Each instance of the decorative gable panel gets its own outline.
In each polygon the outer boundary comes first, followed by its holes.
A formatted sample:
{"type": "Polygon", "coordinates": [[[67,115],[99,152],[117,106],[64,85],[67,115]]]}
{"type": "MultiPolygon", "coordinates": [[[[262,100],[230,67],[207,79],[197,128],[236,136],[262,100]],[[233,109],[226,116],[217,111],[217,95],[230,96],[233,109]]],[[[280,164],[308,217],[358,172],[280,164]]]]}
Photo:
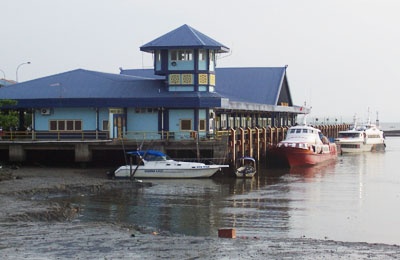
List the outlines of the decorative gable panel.
{"type": "Polygon", "coordinates": [[[189,84],[193,84],[193,74],[182,74],[182,84],[189,85],[189,84]]]}
{"type": "Polygon", "coordinates": [[[200,82],[197,82],[201,85],[207,85],[208,83],[208,75],[206,74],[199,74],[198,77],[198,81],[200,82]]]}
{"type": "Polygon", "coordinates": [[[170,74],[169,77],[169,84],[172,85],[179,85],[180,83],[180,75],[178,74],[170,74]]]}

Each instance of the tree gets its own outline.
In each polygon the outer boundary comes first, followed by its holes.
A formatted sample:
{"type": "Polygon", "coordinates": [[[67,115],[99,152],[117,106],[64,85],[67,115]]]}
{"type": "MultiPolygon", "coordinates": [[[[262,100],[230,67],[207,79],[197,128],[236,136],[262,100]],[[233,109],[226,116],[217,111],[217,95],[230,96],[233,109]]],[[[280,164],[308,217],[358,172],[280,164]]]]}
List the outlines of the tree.
{"type": "Polygon", "coordinates": [[[7,130],[18,125],[19,120],[18,117],[18,111],[6,110],[1,109],[1,108],[5,106],[9,106],[16,105],[17,103],[17,101],[11,100],[3,100],[5,99],[1,100],[0,101],[0,128],[7,130]]]}

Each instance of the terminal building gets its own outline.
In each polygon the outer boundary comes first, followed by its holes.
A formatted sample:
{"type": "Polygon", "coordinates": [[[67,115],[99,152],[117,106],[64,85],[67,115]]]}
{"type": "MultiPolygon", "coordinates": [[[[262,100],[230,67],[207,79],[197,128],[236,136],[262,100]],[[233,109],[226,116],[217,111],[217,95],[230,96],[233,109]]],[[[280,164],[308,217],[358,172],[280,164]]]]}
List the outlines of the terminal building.
{"type": "Polygon", "coordinates": [[[246,67],[218,68],[217,63],[219,55],[230,51],[228,47],[185,24],[141,46],[139,50],[153,54],[154,69],[123,69],[117,74],[78,69],[7,86],[0,87],[0,95],[2,99],[16,100],[16,104],[0,108],[4,110],[17,110],[20,114],[19,130],[29,129],[30,140],[71,139],[85,140],[89,139],[108,140],[123,138],[129,140],[161,140],[165,139],[182,140],[191,139],[194,135],[204,138],[212,138],[220,131],[242,128],[265,127],[277,127],[293,125],[298,115],[308,113],[310,109],[293,104],[287,76],[287,66],[277,67],[246,67]]]}

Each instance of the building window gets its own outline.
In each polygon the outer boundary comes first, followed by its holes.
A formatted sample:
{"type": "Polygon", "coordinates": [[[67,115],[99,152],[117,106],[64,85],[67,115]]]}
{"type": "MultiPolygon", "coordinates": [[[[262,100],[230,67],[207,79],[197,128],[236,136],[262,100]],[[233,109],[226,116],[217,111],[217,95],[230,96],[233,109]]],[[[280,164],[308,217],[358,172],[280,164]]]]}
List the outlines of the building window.
{"type": "Polygon", "coordinates": [[[49,129],[52,130],[57,130],[57,121],[53,120],[52,119],[49,123],[49,129]]]}
{"type": "Polygon", "coordinates": [[[108,131],[109,129],[109,121],[107,120],[103,120],[102,123],[102,130],[104,131],[108,131]]]}
{"type": "Polygon", "coordinates": [[[80,120],[74,120],[74,125],[75,123],[74,128],[74,130],[79,131],[83,130],[82,129],[82,121],[80,120]]]}
{"type": "Polygon", "coordinates": [[[62,131],[65,130],[65,121],[63,120],[59,120],[61,121],[57,121],[57,125],[58,129],[56,129],[62,131]]]}
{"type": "Polygon", "coordinates": [[[156,60],[158,63],[161,62],[161,51],[157,50],[159,51],[156,51],[156,60]]]}
{"type": "Polygon", "coordinates": [[[190,119],[181,119],[180,122],[180,130],[183,131],[188,131],[192,130],[192,120],[190,119]]]}
{"type": "Polygon", "coordinates": [[[200,121],[199,119],[199,130],[201,131],[205,131],[206,129],[206,120],[205,119],[201,119],[200,121]]]}
{"type": "Polygon", "coordinates": [[[228,122],[229,125],[228,126],[229,128],[233,128],[234,126],[234,117],[229,117],[228,122]]]}
{"type": "Polygon", "coordinates": [[[206,59],[206,54],[207,54],[206,50],[199,50],[199,61],[205,61],[206,59]]]}
{"type": "Polygon", "coordinates": [[[172,61],[189,61],[193,60],[193,51],[191,50],[172,50],[170,54],[170,57],[172,61]]]}
{"type": "Polygon", "coordinates": [[[81,131],[82,129],[82,121],[80,120],[50,120],[49,123],[49,130],[52,131],[81,131]]]}
{"type": "Polygon", "coordinates": [[[246,119],[247,118],[243,117],[241,119],[241,124],[239,125],[243,128],[246,127],[246,119]]]}
{"type": "Polygon", "coordinates": [[[67,120],[66,123],[66,130],[69,131],[73,131],[74,129],[74,121],[70,120],[67,120]]]}
{"type": "Polygon", "coordinates": [[[143,114],[144,113],[158,113],[158,108],[135,108],[135,113],[139,114],[139,113],[143,114]]]}

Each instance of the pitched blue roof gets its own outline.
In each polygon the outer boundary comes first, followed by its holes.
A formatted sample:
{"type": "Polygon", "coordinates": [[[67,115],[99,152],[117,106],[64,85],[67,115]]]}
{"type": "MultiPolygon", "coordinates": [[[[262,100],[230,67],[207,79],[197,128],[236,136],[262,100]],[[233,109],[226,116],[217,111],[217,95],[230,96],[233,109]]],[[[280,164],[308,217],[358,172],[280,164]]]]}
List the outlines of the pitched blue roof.
{"type": "Polygon", "coordinates": [[[154,69],[121,70],[121,74],[113,74],[79,69],[0,88],[0,96],[4,99],[11,99],[19,101],[15,108],[65,107],[86,107],[90,106],[97,107],[172,107],[220,107],[223,97],[235,102],[271,105],[276,105],[282,92],[286,93],[290,101],[291,99],[286,80],[286,67],[276,67],[270,68],[262,67],[260,68],[216,68],[216,93],[204,92],[167,92],[165,86],[165,77],[154,75],[154,69]]]}
{"type": "MultiPolygon", "coordinates": [[[[216,92],[225,98],[227,98],[231,101],[272,105],[277,105],[278,99],[284,85],[286,74],[286,67],[247,67],[245,68],[216,68],[216,92]]],[[[134,69],[121,71],[124,74],[138,76],[151,76],[149,75],[155,72],[151,69],[144,70],[134,69]]]]}
{"type": "Polygon", "coordinates": [[[75,70],[4,87],[0,89],[0,96],[4,99],[12,99],[18,101],[17,105],[12,107],[19,108],[62,107],[108,107],[112,106],[119,107],[157,107],[161,106],[170,107],[199,107],[220,106],[222,97],[215,93],[201,92],[184,92],[174,93],[165,91],[164,80],[149,78],[142,76],[136,76],[105,73],[80,69],[75,70]]]}
{"type": "Polygon", "coordinates": [[[185,24],[182,26],[140,47],[141,51],[149,52],[153,52],[154,50],[167,49],[173,49],[177,48],[182,49],[182,48],[201,49],[210,49],[215,50],[218,52],[228,52],[229,48],[220,43],[216,41],[204,34],[185,24]]]}
{"type": "Polygon", "coordinates": [[[284,80],[286,75],[286,71],[285,67],[266,67],[252,68],[246,67],[248,68],[216,68],[216,91],[224,97],[228,97],[231,101],[256,103],[260,104],[277,105],[278,100],[282,89],[284,80]]]}

